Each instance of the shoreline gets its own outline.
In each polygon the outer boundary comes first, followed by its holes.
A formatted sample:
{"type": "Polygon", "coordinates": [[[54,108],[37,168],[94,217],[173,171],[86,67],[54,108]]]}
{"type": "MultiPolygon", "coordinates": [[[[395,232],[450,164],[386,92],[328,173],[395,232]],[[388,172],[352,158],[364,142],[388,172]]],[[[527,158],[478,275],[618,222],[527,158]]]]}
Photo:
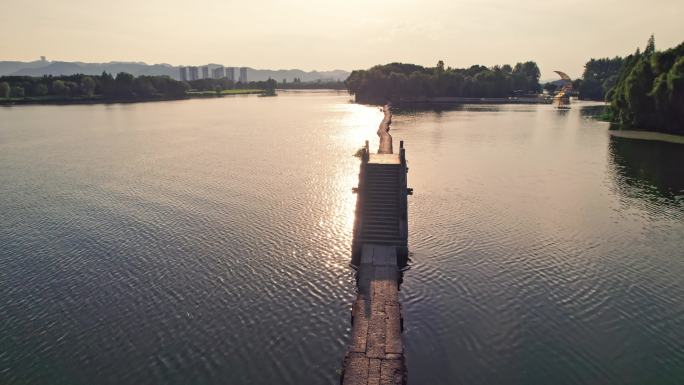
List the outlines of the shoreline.
{"type": "Polygon", "coordinates": [[[85,99],[36,99],[30,98],[17,100],[11,99],[0,99],[0,107],[6,107],[26,105],[82,105],[105,104],[126,104],[182,100],[197,99],[216,98],[247,95],[257,95],[263,93],[263,91],[256,92],[256,90],[246,90],[249,92],[239,92],[240,90],[236,90],[238,92],[224,93],[218,95],[214,93],[205,93],[189,94],[178,97],[142,98],[126,99],[128,98],[119,99],[113,98],[109,99],[96,97],[85,99]]]}
{"type": "MultiPolygon", "coordinates": [[[[529,96],[531,97],[513,97],[491,98],[484,97],[480,98],[476,97],[440,97],[422,98],[408,99],[390,100],[392,105],[403,106],[441,106],[471,104],[552,104],[552,100],[547,98],[529,96]]],[[[361,99],[355,97],[353,102],[360,104],[383,106],[385,102],[361,99]]]]}
{"type": "Polygon", "coordinates": [[[657,141],[678,144],[684,144],[684,135],[669,134],[665,133],[650,131],[626,130],[609,130],[609,134],[612,136],[630,139],[640,140],[657,141]]]}
{"type": "Polygon", "coordinates": [[[104,104],[125,104],[149,102],[169,101],[190,99],[193,97],[170,97],[168,98],[138,99],[66,99],[44,100],[29,99],[19,100],[0,100],[0,106],[6,107],[28,105],[81,105],[104,104]]]}

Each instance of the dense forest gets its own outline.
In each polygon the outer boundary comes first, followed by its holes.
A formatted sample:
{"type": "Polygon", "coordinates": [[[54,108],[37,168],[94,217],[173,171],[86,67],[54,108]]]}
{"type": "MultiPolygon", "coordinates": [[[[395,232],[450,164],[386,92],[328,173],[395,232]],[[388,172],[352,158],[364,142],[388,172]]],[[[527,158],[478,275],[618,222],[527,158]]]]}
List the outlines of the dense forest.
{"type": "Polygon", "coordinates": [[[413,100],[434,97],[488,97],[497,98],[513,96],[517,94],[536,93],[541,91],[539,80],[540,72],[537,63],[530,61],[513,66],[507,65],[488,67],[477,65],[464,69],[445,67],[443,62],[439,61],[435,67],[425,67],[413,64],[395,63],[375,66],[367,70],[354,70],[346,81],[348,92],[354,95],[357,102],[368,103],[383,103],[387,101],[413,100]]]}
{"type": "Polygon", "coordinates": [[[0,77],[0,98],[10,98],[19,99],[26,98],[40,100],[93,99],[97,98],[114,100],[174,98],[184,97],[189,88],[188,84],[174,80],[166,76],[143,76],[135,77],[130,74],[121,72],[115,77],[107,73],[98,76],[80,75],[31,77],[27,76],[12,76],[0,77]]]}
{"type": "Polygon", "coordinates": [[[135,76],[123,72],[113,76],[107,73],[97,76],[88,75],[48,76],[39,77],[21,76],[10,76],[0,77],[0,100],[5,99],[11,101],[58,101],[62,102],[99,100],[112,101],[171,99],[183,98],[194,95],[190,91],[204,92],[209,91],[221,95],[223,90],[241,89],[260,90],[272,94],[277,84],[273,79],[242,84],[226,79],[203,79],[187,82],[178,81],[166,76],[135,76]]]}
{"type": "Polygon", "coordinates": [[[622,57],[617,56],[613,58],[592,59],[585,64],[584,71],[581,80],[573,85],[578,92],[580,99],[589,100],[606,100],[608,93],[615,85],[624,61],[622,57]]]}
{"type": "Polygon", "coordinates": [[[634,54],[625,58],[614,88],[609,92],[608,99],[614,121],[623,125],[643,129],[667,132],[671,133],[684,134],[684,42],[675,47],[664,51],[656,51],[652,35],[644,51],[637,50],[634,54]]]}

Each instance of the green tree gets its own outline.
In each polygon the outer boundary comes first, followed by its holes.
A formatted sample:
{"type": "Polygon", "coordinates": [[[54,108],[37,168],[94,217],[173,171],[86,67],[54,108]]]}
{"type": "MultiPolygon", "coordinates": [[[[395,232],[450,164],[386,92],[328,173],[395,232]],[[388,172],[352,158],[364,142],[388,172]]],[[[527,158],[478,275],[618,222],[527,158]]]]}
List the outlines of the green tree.
{"type": "Polygon", "coordinates": [[[640,112],[635,117],[634,123],[638,125],[650,119],[653,112],[653,101],[649,94],[653,84],[654,76],[649,62],[645,60],[639,60],[625,80],[624,88],[624,94],[629,110],[640,112]]]}
{"type": "Polygon", "coordinates": [[[89,97],[93,97],[96,86],[96,83],[94,79],[89,76],[85,76],[81,79],[80,84],[80,91],[85,95],[89,97]]]}
{"type": "Polygon", "coordinates": [[[54,80],[51,85],[52,93],[56,95],[63,96],[67,96],[68,94],[68,89],[65,84],[63,80],[54,80]]]}
{"type": "Polygon", "coordinates": [[[133,90],[132,94],[139,97],[147,98],[151,98],[157,95],[158,92],[153,83],[151,78],[146,76],[141,76],[133,80],[133,90]]]}
{"type": "Polygon", "coordinates": [[[512,71],[516,81],[515,85],[517,89],[537,92],[541,90],[541,86],[539,85],[540,71],[536,63],[532,61],[528,61],[523,63],[517,63],[512,71]]]}
{"type": "Polygon", "coordinates": [[[43,83],[37,83],[33,88],[33,95],[38,96],[44,96],[48,94],[48,87],[43,83]]]}
{"type": "Polygon", "coordinates": [[[9,98],[10,94],[10,86],[8,82],[0,82],[0,98],[9,98]]]}
{"type": "Polygon", "coordinates": [[[670,130],[684,134],[684,108],[681,107],[684,106],[684,55],[679,57],[668,72],[667,79],[667,90],[669,98],[669,105],[670,113],[668,125],[670,130]]]}
{"type": "Polygon", "coordinates": [[[543,89],[547,91],[549,94],[553,94],[557,89],[558,87],[556,84],[552,83],[549,82],[549,83],[544,84],[543,89]]]}
{"type": "Polygon", "coordinates": [[[573,89],[578,90],[580,89],[582,83],[582,79],[579,78],[572,81],[572,85],[573,89]]]}
{"type": "Polygon", "coordinates": [[[116,98],[122,98],[127,99],[135,97],[134,88],[134,76],[128,73],[119,72],[113,82],[113,88],[108,91],[112,92],[108,96],[116,98]]]}
{"type": "Polygon", "coordinates": [[[445,69],[445,65],[443,61],[441,60],[439,60],[436,66],[436,70],[438,74],[439,74],[443,73],[445,69]]]}
{"type": "Polygon", "coordinates": [[[66,89],[67,87],[67,91],[66,95],[71,96],[75,96],[80,94],[80,90],[79,83],[78,85],[75,81],[69,80],[65,80],[64,82],[66,89]]]}
{"type": "Polygon", "coordinates": [[[118,73],[115,79],[115,80],[118,84],[127,85],[131,85],[135,79],[133,75],[125,72],[122,72],[118,73]]]}
{"type": "Polygon", "coordinates": [[[684,114],[682,107],[684,103],[684,43],[665,51],[660,52],[656,51],[653,36],[651,36],[643,53],[638,52],[625,58],[623,67],[618,76],[613,89],[610,93],[610,104],[613,115],[618,123],[643,129],[670,132],[684,134],[684,114]]]}
{"type": "Polygon", "coordinates": [[[608,58],[592,59],[586,63],[582,77],[582,82],[574,89],[578,89],[580,99],[600,100],[604,100],[609,91],[614,87],[617,82],[619,73],[623,65],[624,59],[620,57],[608,58]]]}
{"type": "Polygon", "coordinates": [[[23,87],[19,86],[13,86],[12,88],[11,86],[10,96],[16,98],[23,98],[25,95],[25,91],[23,87]]]}
{"type": "Polygon", "coordinates": [[[654,36],[652,33],[648,40],[646,47],[644,50],[643,54],[644,56],[649,57],[655,53],[655,41],[654,36]]]}
{"type": "Polygon", "coordinates": [[[168,84],[167,95],[173,97],[184,97],[189,90],[190,90],[190,86],[187,82],[183,82],[173,81],[168,84]]]}

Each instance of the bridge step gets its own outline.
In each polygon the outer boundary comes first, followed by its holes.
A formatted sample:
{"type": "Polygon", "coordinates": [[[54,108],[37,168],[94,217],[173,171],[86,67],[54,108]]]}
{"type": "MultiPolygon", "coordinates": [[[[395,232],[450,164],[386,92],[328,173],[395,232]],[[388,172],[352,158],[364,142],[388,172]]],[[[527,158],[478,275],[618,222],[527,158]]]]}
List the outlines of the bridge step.
{"type": "Polygon", "coordinates": [[[376,225],[381,224],[397,224],[397,226],[400,222],[396,217],[382,216],[374,216],[370,217],[366,217],[362,218],[364,219],[362,223],[364,226],[374,224],[376,225]]]}
{"type": "MultiPolygon", "coordinates": [[[[398,202],[397,202],[393,200],[389,201],[385,200],[377,199],[376,200],[372,200],[366,201],[366,208],[371,209],[380,209],[388,207],[397,207],[399,206],[398,202]]],[[[391,211],[392,214],[397,215],[399,214],[395,211],[391,211]]]]}
{"type": "Polygon", "coordinates": [[[406,242],[402,240],[400,236],[396,235],[369,235],[360,238],[365,242],[374,243],[390,244],[395,245],[401,245],[406,242]]]}
{"type": "Polygon", "coordinates": [[[364,226],[364,231],[363,233],[364,237],[368,238],[376,236],[391,236],[397,239],[400,235],[399,226],[378,226],[374,227],[368,226],[364,226]]]}

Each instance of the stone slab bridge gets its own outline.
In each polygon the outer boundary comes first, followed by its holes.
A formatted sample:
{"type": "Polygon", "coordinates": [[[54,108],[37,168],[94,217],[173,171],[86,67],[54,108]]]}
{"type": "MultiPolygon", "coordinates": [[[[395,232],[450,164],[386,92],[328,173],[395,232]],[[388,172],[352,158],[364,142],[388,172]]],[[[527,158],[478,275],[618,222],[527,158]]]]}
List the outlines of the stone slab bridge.
{"type": "Polygon", "coordinates": [[[352,306],[352,327],[351,340],[344,358],[341,385],[406,385],[407,375],[402,336],[403,320],[399,296],[399,288],[403,270],[408,261],[407,195],[413,194],[407,187],[407,169],[403,140],[400,144],[399,153],[395,154],[392,148],[392,138],[389,134],[391,115],[389,105],[383,108],[385,115],[378,131],[380,145],[377,154],[370,154],[367,141],[362,153],[358,187],[353,190],[357,193],[357,201],[352,246],[352,266],[357,268],[357,297],[352,306]]]}

